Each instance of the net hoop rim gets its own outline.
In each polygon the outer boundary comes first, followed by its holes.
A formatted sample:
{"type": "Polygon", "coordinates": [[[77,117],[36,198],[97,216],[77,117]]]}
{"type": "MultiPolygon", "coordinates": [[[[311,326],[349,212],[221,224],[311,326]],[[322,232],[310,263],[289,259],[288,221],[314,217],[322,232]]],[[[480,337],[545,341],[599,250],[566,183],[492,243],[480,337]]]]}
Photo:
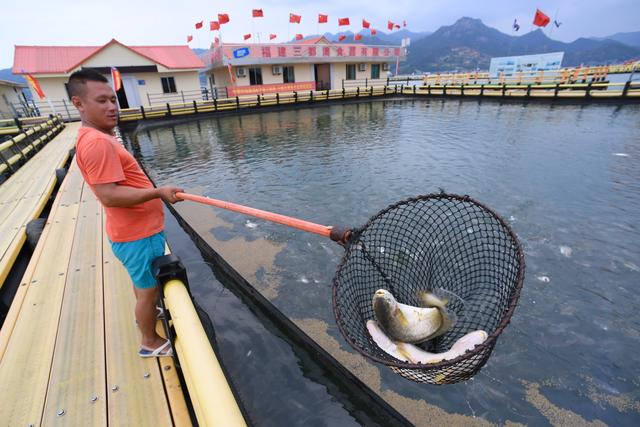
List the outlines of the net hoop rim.
{"type": "MultiPolygon", "coordinates": [[[[438,193],[431,193],[408,198],[397,202],[380,211],[369,219],[362,227],[353,229],[348,245],[377,219],[393,209],[409,203],[430,199],[449,199],[467,202],[477,205],[496,219],[507,231],[515,245],[519,264],[515,288],[512,289],[507,311],[503,315],[498,325],[482,344],[477,345],[472,349],[453,359],[427,364],[403,362],[399,360],[396,362],[381,358],[364,351],[351,339],[344,326],[337,308],[337,276],[345,266],[347,257],[345,252],[337,268],[336,273],[332,281],[332,304],[337,326],[343,337],[351,347],[367,358],[385,365],[403,369],[436,370],[451,367],[462,361],[479,354],[486,350],[491,352],[501,334],[509,323],[517,305],[524,282],[525,268],[524,252],[521,244],[515,233],[507,222],[491,208],[467,195],[459,195],[442,191],[438,193]]],[[[485,364],[486,360],[478,368],[485,364]]]]}

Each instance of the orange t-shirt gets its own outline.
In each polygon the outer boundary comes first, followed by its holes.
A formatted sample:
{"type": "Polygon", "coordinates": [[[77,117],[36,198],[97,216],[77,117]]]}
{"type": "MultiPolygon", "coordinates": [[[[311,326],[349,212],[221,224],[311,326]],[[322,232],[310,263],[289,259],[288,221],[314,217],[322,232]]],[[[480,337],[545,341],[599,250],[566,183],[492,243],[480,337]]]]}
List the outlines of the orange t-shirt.
{"type": "MultiPolygon", "coordinates": [[[[135,159],[115,138],[96,129],[87,127],[81,127],[78,132],[76,147],[76,161],[86,182],[90,185],[95,194],[94,185],[99,184],[114,183],[135,188],[153,188],[152,184],[135,159]]],[[[163,231],[164,215],[161,199],[154,199],[131,207],[104,207],[106,215],[106,232],[110,240],[114,242],[126,242],[141,239],[163,231]]]]}

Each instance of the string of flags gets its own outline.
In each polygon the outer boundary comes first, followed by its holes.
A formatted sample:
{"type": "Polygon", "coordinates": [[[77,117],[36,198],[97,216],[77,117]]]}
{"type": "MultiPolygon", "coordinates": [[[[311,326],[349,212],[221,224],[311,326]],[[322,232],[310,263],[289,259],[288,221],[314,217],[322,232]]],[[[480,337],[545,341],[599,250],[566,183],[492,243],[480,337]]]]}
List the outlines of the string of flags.
{"type": "MultiPolygon", "coordinates": [[[[536,9],[536,13],[535,13],[533,21],[533,25],[540,27],[545,27],[551,22],[551,18],[549,16],[539,9],[536,9]]],[[[512,29],[516,32],[520,31],[520,26],[516,18],[512,25],[512,29]]],[[[554,18],[553,22],[554,28],[559,28],[563,23],[554,18]]]]}
{"type": "MultiPolygon", "coordinates": [[[[221,31],[223,25],[229,23],[231,20],[229,13],[219,13],[216,20],[209,21],[209,31],[221,31]]],[[[403,20],[402,25],[388,19],[387,28],[390,32],[407,26],[407,21],[403,20]]],[[[377,29],[373,28],[371,22],[363,18],[362,21],[362,28],[368,30],[371,36],[377,35],[377,29]]],[[[302,15],[294,13],[289,13],[289,24],[302,24],[302,15]]],[[[338,27],[351,26],[351,21],[349,17],[341,17],[337,19],[338,27]]],[[[317,24],[329,24],[329,14],[318,13],[317,24]]],[[[251,14],[251,18],[264,18],[264,13],[263,9],[252,9],[251,14]]],[[[195,23],[195,29],[200,31],[204,26],[204,20],[195,23]]],[[[363,39],[362,33],[354,34],[354,40],[358,41],[363,39]]],[[[245,41],[252,39],[252,34],[248,33],[242,36],[245,41]]],[[[269,33],[269,41],[275,40],[278,36],[274,33],[269,33]]],[[[304,36],[298,32],[295,36],[295,40],[303,40],[304,36]]],[[[193,42],[193,34],[187,35],[187,43],[193,42]]],[[[337,41],[343,41],[347,39],[346,35],[340,35],[337,41]]],[[[215,43],[219,43],[219,38],[215,36],[215,43]]]]}

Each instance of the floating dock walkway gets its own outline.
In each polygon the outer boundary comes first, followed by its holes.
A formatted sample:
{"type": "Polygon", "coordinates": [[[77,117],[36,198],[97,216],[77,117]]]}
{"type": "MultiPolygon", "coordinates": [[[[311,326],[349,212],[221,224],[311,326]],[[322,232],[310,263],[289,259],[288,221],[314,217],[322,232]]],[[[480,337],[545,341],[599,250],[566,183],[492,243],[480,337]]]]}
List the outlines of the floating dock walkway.
{"type": "MultiPolygon", "coordinates": [[[[20,283],[0,333],[0,424],[14,426],[47,426],[51,425],[90,426],[124,425],[141,426],[192,426],[189,401],[199,425],[245,425],[245,421],[208,340],[184,284],[178,280],[169,280],[164,287],[165,301],[176,336],[175,345],[188,391],[183,389],[173,358],[140,358],[137,354],[140,339],[134,316],[135,299],[130,278],[122,265],[114,257],[104,231],[105,213],[73,161],[52,205],[43,231],[20,283]]],[[[65,162],[74,143],[79,124],[71,124],[0,187],[4,203],[1,214],[3,248],[11,248],[24,241],[24,226],[42,206],[51,193],[55,169],[65,162]]],[[[3,257],[3,265],[10,267],[12,254],[3,257]]],[[[159,321],[159,332],[164,333],[159,321]]]]}
{"type": "Polygon", "coordinates": [[[539,101],[602,102],[640,102],[640,81],[624,83],[544,83],[538,84],[500,83],[484,84],[470,83],[417,85],[395,82],[389,86],[383,83],[378,85],[352,86],[334,90],[294,92],[225,98],[221,98],[183,103],[169,103],[143,107],[124,109],[120,111],[120,122],[125,125],[130,125],[142,120],[158,119],[163,120],[192,115],[205,114],[213,115],[270,108],[305,106],[318,103],[341,102],[372,98],[391,97],[433,98],[484,99],[539,101]]]}

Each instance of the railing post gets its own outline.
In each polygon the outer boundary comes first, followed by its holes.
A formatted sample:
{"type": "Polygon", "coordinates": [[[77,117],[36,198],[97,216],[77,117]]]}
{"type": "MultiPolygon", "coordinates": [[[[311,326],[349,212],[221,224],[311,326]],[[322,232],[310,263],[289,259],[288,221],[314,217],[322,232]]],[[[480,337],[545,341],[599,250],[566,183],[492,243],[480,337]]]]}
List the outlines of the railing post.
{"type": "Polygon", "coordinates": [[[368,78],[365,78],[365,88],[369,87],[368,86],[368,78]]]}
{"type": "Polygon", "coordinates": [[[14,121],[20,132],[23,130],[22,125],[18,117],[14,117],[14,121]]]}
{"type": "Polygon", "coordinates": [[[276,104],[278,105],[280,104],[280,100],[279,93],[276,93],[276,104]]]}
{"type": "Polygon", "coordinates": [[[526,96],[528,99],[531,95],[531,83],[528,83],[527,86],[526,96]]]}
{"type": "Polygon", "coordinates": [[[443,86],[443,95],[447,95],[446,90],[447,86],[446,82],[443,86]]]}
{"type": "Polygon", "coordinates": [[[343,92],[345,88],[344,83],[344,79],[342,79],[342,86],[343,92]]]}
{"type": "Polygon", "coordinates": [[[64,98],[62,99],[67,115],[68,119],[71,120],[71,116],[69,111],[68,106],[65,99],[64,98]]]}
{"type": "Polygon", "coordinates": [[[390,77],[387,77],[386,82],[386,86],[389,86],[390,79],[388,78],[390,77]]]}
{"type": "Polygon", "coordinates": [[[214,111],[217,111],[218,109],[217,102],[217,98],[213,98],[214,111]]]}
{"type": "Polygon", "coordinates": [[[431,84],[428,84],[427,87],[427,93],[430,97],[431,93],[431,84]]]}
{"type": "MultiPolygon", "coordinates": [[[[559,83],[557,83],[555,84],[554,93],[554,98],[556,98],[558,97],[559,89],[559,83]]],[[[588,93],[590,89],[588,88],[587,90],[587,94],[588,93]]],[[[589,87],[590,87],[591,83],[589,83],[589,87]]]]}
{"type": "Polygon", "coordinates": [[[386,96],[387,89],[387,85],[385,85],[383,91],[383,95],[386,96]]]}
{"type": "Polygon", "coordinates": [[[345,89],[343,86],[342,91],[342,97],[344,100],[345,96],[345,89]]]}
{"type": "Polygon", "coordinates": [[[505,97],[506,95],[506,83],[503,83],[502,86],[502,96],[505,97]]]}
{"type": "Polygon", "coordinates": [[[298,101],[298,95],[297,91],[295,91],[293,92],[294,96],[294,102],[297,103],[298,101]]]}
{"type": "Polygon", "coordinates": [[[329,100],[330,95],[330,91],[328,88],[326,91],[326,100],[329,100]]]}
{"type": "Polygon", "coordinates": [[[356,93],[356,98],[359,98],[360,92],[360,88],[358,85],[356,93]]]}
{"type": "Polygon", "coordinates": [[[182,103],[185,104],[186,102],[185,100],[183,91],[181,89],[180,93],[181,92],[182,103]]]}
{"type": "Polygon", "coordinates": [[[167,114],[166,112],[166,114],[170,117],[172,116],[170,104],[168,103],[166,103],[167,114]]]}
{"type": "Polygon", "coordinates": [[[240,105],[239,96],[237,96],[235,97],[236,101],[236,109],[239,109],[240,107],[240,105]]]}
{"type": "Polygon", "coordinates": [[[404,84],[401,84],[400,89],[400,93],[403,94],[404,94],[404,84]]]}
{"type": "Polygon", "coordinates": [[[462,96],[464,96],[464,88],[465,84],[463,82],[460,87],[461,95],[462,96]]]}
{"type": "Polygon", "coordinates": [[[313,90],[310,90],[310,97],[309,102],[313,102],[314,101],[313,96],[313,90]]]}
{"type": "Polygon", "coordinates": [[[194,111],[197,115],[198,111],[197,104],[196,100],[193,100],[193,105],[194,111]]]}
{"type": "Polygon", "coordinates": [[[371,86],[370,89],[370,97],[373,97],[373,86],[371,86]]]}
{"type": "Polygon", "coordinates": [[[413,93],[415,96],[417,87],[415,84],[413,87],[413,93]]]}
{"type": "Polygon", "coordinates": [[[260,94],[257,94],[257,106],[261,106],[261,99],[260,94]]]}
{"type": "Polygon", "coordinates": [[[591,98],[591,92],[592,88],[593,80],[591,80],[588,85],[585,94],[585,98],[587,99],[591,98]]]}
{"type": "Polygon", "coordinates": [[[146,115],[145,111],[144,106],[143,107],[141,104],[140,109],[143,119],[146,119],[146,115]]]}
{"type": "Polygon", "coordinates": [[[627,97],[628,95],[629,90],[631,85],[631,81],[630,79],[626,81],[622,92],[622,97],[627,97]]]}
{"type": "Polygon", "coordinates": [[[150,106],[152,105],[151,102],[150,97],[148,92],[146,93],[148,101],[148,105],[150,106]]]}

